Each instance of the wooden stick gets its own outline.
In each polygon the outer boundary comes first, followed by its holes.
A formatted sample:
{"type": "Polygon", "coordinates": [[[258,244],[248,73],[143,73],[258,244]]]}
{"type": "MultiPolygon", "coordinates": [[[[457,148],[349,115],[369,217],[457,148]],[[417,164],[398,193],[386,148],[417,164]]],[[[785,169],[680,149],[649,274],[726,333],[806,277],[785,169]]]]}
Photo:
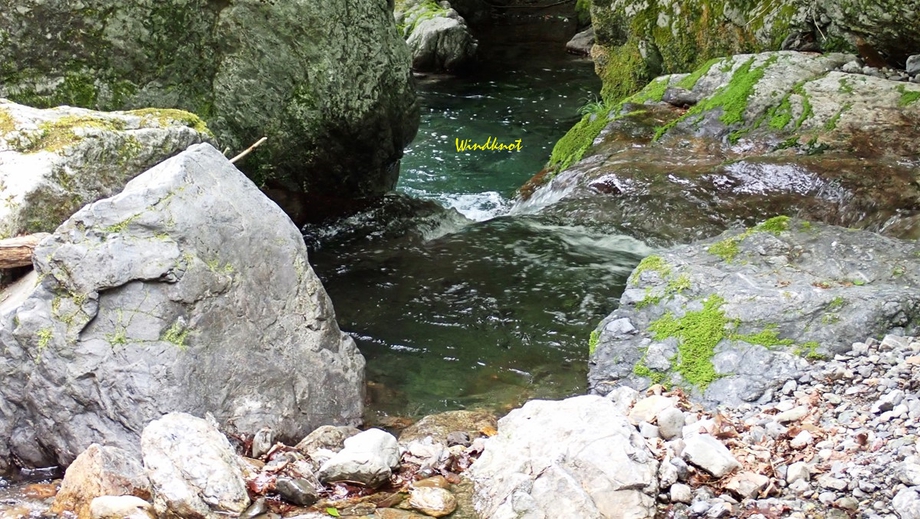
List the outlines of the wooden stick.
{"type": "Polygon", "coordinates": [[[0,269],[6,269],[32,265],[32,257],[34,249],[39,242],[50,235],[49,233],[37,233],[35,234],[0,240],[0,269]]]}
{"type": "Polygon", "coordinates": [[[250,153],[256,148],[263,144],[267,139],[267,137],[263,137],[248,148],[242,152],[231,159],[230,160],[231,163],[235,163],[239,160],[243,158],[250,153]]]}

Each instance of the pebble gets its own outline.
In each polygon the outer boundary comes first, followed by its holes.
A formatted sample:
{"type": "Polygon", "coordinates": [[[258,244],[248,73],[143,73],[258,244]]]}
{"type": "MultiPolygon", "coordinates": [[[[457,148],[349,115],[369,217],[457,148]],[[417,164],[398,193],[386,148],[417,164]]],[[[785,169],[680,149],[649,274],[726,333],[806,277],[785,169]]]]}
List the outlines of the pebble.
{"type": "Polygon", "coordinates": [[[795,462],[788,467],[786,471],[786,482],[790,484],[800,480],[808,482],[810,478],[810,470],[805,462],[795,462]]]}
{"type": "Polygon", "coordinates": [[[677,483],[670,486],[670,501],[673,503],[691,503],[692,499],[692,490],[687,484],[677,483]]]}
{"type": "Polygon", "coordinates": [[[682,435],[682,430],[685,424],[685,414],[675,407],[669,407],[658,414],[657,418],[659,434],[664,440],[671,440],[682,435]]]}
{"type": "Polygon", "coordinates": [[[790,447],[797,449],[801,449],[809,445],[811,445],[814,440],[813,435],[807,430],[803,430],[790,441],[790,447]]]}
{"type": "Polygon", "coordinates": [[[684,460],[701,468],[717,477],[721,477],[740,467],[740,463],[722,443],[710,435],[699,434],[685,440],[685,446],[682,456],[684,460]]]}
{"type": "Polygon", "coordinates": [[[409,506],[427,515],[434,517],[441,517],[451,514],[457,507],[457,502],[455,496],[450,492],[445,489],[434,487],[411,488],[409,496],[409,506]]]}

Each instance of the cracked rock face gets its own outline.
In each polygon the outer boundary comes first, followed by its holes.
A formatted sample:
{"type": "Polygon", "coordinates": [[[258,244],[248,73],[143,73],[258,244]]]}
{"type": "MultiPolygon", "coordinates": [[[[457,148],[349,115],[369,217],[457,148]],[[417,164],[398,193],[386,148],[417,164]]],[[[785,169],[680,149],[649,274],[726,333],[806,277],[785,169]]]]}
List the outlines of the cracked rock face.
{"type": "Polygon", "coordinates": [[[0,469],[5,469],[11,454],[27,466],[66,465],[94,441],[137,452],[138,436],[146,424],[169,412],[211,413],[230,431],[253,433],[268,425],[280,439],[298,440],[319,425],[357,423],[362,413],[364,360],[351,340],[338,329],[329,298],[308,263],[303,239],[290,220],[214,148],[202,143],[129,181],[122,194],[93,203],[79,211],[35,249],[36,287],[0,317],[0,469]]]}

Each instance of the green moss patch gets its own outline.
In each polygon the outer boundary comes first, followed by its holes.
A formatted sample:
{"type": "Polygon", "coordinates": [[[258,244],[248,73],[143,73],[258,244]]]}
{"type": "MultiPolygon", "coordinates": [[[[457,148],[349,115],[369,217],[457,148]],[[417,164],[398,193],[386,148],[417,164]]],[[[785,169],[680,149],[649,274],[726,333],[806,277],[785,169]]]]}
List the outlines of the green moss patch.
{"type": "Polygon", "coordinates": [[[720,308],[724,303],[724,299],[716,295],[711,295],[703,304],[703,310],[687,312],[683,317],[677,318],[670,313],[651,323],[649,329],[654,335],[655,340],[662,340],[672,337],[678,338],[678,355],[675,368],[687,382],[703,390],[718,377],[712,363],[715,347],[726,335],[726,327],[730,322],[720,308]]]}
{"type": "Polygon", "coordinates": [[[159,127],[164,128],[178,123],[191,128],[198,132],[209,136],[213,135],[203,120],[194,114],[183,110],[173,109],[147,108],[125,112],[146,119],[151,119],[156,121],[159,127]]]}
{"type": "Polygon", "coordinates": [[[7,110],[0,108],[0,135],[3,135],[12,132],[16,129],[16,125],[13,117],[9,114],[7,110]]]}
{"type": "Polygon", "coordinates": [[[646,271],[651,271],[658,272],[663,277],[670,275],[671,269],[670,265],[667,264],[661,256],[655,255],[650,255],[642,259],[638,266],[634,269],[633,276],[638,279],[641,274],[646,271]]]}
{"type": "Polygon", "coordinates": [[[101,130],[114,131],[122,130],[125,124],[118,119],[95,116],[65,116],[53,121],[46,122],[39,125],[37,137],[19,151],[29,153],[41,151],[57,151],[73,145],[83,139],[78,135],[76,130],[83,128],[93,128],[101,130]]]}
{"type": "Polygon", "coordinates": [[[592,145],[594,140],[607,125],[610,109],[608,108],[596,113],[586,115],[556,143],[551,154],[547,168],[558,172],[566,169],[580,160],[592,145]]]}
{"type": "Polygon", "coordinates": [[[899,106],[904,107],[911,104],[916,103],[920,98],[920,91],[914,90],[908,90],[904,85],[900,85],[896,90],[902,94],[899,100],[899,106]]]}
{"type": "Polygon", "coordinates": [[[589,355],[593,355],[596,351],[599,341],[600,332],[597,329],[591,332],[589,339],[589,355]]]}
{"type": "Polygon", "coordinates": [[[709,253],[719,257],[726,261],[730,261],[734,259],[740,251],[739,244],[745,239],[757,232],[768,232],[777,235],[789,229],[789,222],[790,218],[787,216],[777,216],[767,220],[756,226],[751,228],[740,234],[715,243],[707,249],[709,253]]]}

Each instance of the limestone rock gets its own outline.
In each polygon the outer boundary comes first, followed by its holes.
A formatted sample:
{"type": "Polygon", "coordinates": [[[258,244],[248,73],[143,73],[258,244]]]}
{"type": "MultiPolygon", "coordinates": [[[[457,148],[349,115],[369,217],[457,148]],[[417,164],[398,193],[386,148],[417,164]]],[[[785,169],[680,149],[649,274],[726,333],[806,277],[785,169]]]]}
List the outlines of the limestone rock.
{"type": "Polygon", "coordinates": [[[726,489],[738,495],[741,499],[756,498],[764,488],[766,488],[770,481],[768,477],[752,472],[742,472],[732,476],[725,485],[726,489]]]}
{"type": "MultiPolygon", "coordinates": [[[[778,217],[744,231],[729,231],[718,237],[670,248],[644,260],[629,279],[618,309],[599,324],[600,338],[590,366],[589,384],[597,393],[605,391],[613,381],[643,388],[649,382],[634,375],[643,361],[642,344],[667,334],[679,344],[679,352],[666,371],[649,370],[650,374],[697,386],[696,392],[707,404],[735,405],[764,398],[804,371],[809,358],[843,353],[868,333],[880,335],[902,326],[909,334],[915,332],[920,321],[920,249],[916,242],[898,241],[877,234],[778,217]],[[707,320],[713,328],[704,345],[712,355],[692,357],[683,348],[692,343],[701,348],[700,338],[684,331],[684,324],[707,320]],[[625,339],[608,336],[604,331],[604,323],[628,317],[641,332],[625,339]],[[681,292],[667,290],[680,282],[681,292]],[[648,304],[638,304],[648,296],[648,304]]],[[[806,416],[810,409],[800,406],[774,416],[778,422],[795,422],[806,416]]]]}
{"type": "Polygon", "coordinates": [[[431,517],[440,517],[451,514],[457,507],[457,501],[453,494],[446,489],[434,487],[417,487],[411,489],[409,495],[409,506],[431,517]]]}
{"type": "Polygon", "coordinates": [[[403,147],[411,141],[418,127],[418,104],[410,81],[408,50],[395,29],[391,12],[378,0],[339,2],[267,2],[260,0],[222,2],[171,0],[150,3],[103,0],[51,4],[42,0],[0,1],[0,33],[9,44],[0,45],[0,96],[34,106],[70,105],[107,110],[141,107],[178,108],[202,115],[222,146],[240,152],[262,136],[269,138],[262,148],[239,165],[255,179],[290,192],[343,199],[383,196],[395,186],[403,147]]]}
{"type": "Polygon", "coordinates": [[[0,318],[0,461],[11,451],[31,466],[67,465],[94,441],[136,452],[138,435],[145,425],[165,412],[181,410],[201,414],[212,413],[221,424],[231,424],[237,433],[250,434],[269,426],[281,441],[295,441],[320,424],[356,423],[362,415],[364,360],[349,337],[339,330],[327,295],[309,265],[302,236],[285,214],[209,144],[197,145],[130,181],[121,194],[83,208],[34,250],[39,283],[22,303],[0,318]]]}
{"type": "Polygon", "coordinates": [[[207,421],[184,413],[171,413],[158,420],[151,422],[143,431],[141,441],[144,464],[153,489],[155,510],[159,516],[216,519],[232,514],[240,515],[249,505],[250,501],[236,455],[226,438],[207,421]]]}
{"type": "MultiPolygon", "coordinates": [[[[834,53],[769,52],[737,55],[708,62],[692,73],[661,76],[626,101],[619,113],[601,113],[607,124],[593,124],[589,115],[557,143],[549,168],[562,170],[516,209],[521,211],[542,200],[558,200],[539,211],[543,218],[572,225],[602,226],[663,247],[716,235],[733,225],[748,225],[779,214],[794,215],[809,220],[876,231],[896,238],[920,238],[920,211],[914,202],[920,194],[911,160],[920,153],[920,127],[911,123],[920,117],[920,85],[841,71],[856,56],[834,53]],[[695,149],[691,160],[687,159],[687,147],[695,149]],[[644,203],[650,197],[663,202],[659,204],[644,203]]],[[[608,104],[615,107],[620,99],[610,99],[608,104]]]]}
{"type": "Polygon", "coordinates": [[[474,60],[478,44],[463,18],[444,1],[437,3],[421,0],[401,0],[397,2],[394,14],[397,24],[401,27],[411,54],[413,69],[417,71],[438,72],[454,72],[466,67],[474,60]]]}
{"type": "Polygon", "coordinates": [[[120,448],[93,444],[81,453],[67,469],[60,489],[55,497],[51,512],[57,514],[67,511],[72,511],[81,519],[86,519],[95,515],[90,509],[94,499],[104,496],[135,496],[140,503],[151,497],[150,483],[139,460],[120,448]]]}
{"type": "Polygon", "coordinates": [[[566,44],[566,51],[572,54],[585,55],[585,56],[590,55],[591,48],[594,44],[595,38],[594,28],[590,26],[589,28],[576,34],[566,44]]]}
{"type": "Polygon", "coordinates": [[[657,417],[659,432],[662,438],[666,440],[671,440],[682,435],[682,430],[685,424],[685,417],[683,413],[675,407],[670,407],[660,411],[657,417]]]}
{"type": "Polygon", "coordinates": [[[468,473],[477,485],[473,503],[481,517],[578,517],[584,519],[615,517],[651,518],[655,516],[655,497],[658,491],[657,462],[648,450],[645,441],[612,402],[596,396],[581,396],[555,402],[535,400],[510,413],[499,421],[498,434],[487,441],[484,452],[468,473]]]}
{"type": "Polygon", "coordinates": [[[134,496],[101,496],[93,499],[89,507],[90,519],[157,519],[153,506],[149,502],[134,496]]]}
{"type": "Polygon", "coordinates": [[[701,434],[686,439],[682,457],[686,461],[703,469],[717,477],[721,477],[742,466],[724,445],[712,436],[701,434]]]}
{"type": "Polygon", "coordinates": [[[628,418],[634,423],[638,423],[643,421],[650,422],[656,418],[661,412],[669,408],[675,407],[678,401],[674,398],[657,395],[653,395],[638,401],[629,412],[628,418]]]}
{"type": "Polygon", "coordinates": [[[338,426],[324,425],[314,430],[300,441],[295,448],[306,456],[311,456],[319,449],[326,449],[335,452],[340,451],[344,446],[345,440],[360,433],[359,429],[349,426],[338,426]]]}
{"type": "Polygon", "coordinates": [[[890,504],[900,519],[920,519],[920,495],[914,488],[903,488],[895,496],[890,504]]]}
{"type": "Polygon", "coordinates": [[[196,116],[176,110],[142,110],[106,113],[65,106],[47,110],[41,110],[0,99],[0,194],[5,202],[0,205],[0,238],[12,237],[22,233],[51,232],[84,205],[119,192],[129,180],[149,168],[194,144],[211,140],[210,133],[196,116]]]}
{"type": "Polygon", "coordinates": [[[393,468],[398,466],[400,458],[399,446],[395,437],[388,433],[379,429],[370,429],[344,440],[344,448],[324,464],[317,475],[322,482],[348,481],[374,488],[381,485],[389,479],[393,468]]]}
{"type": "Polygon", "coordinates": [[[447,444],[447,436],[453,432],[462,431],[474,438],[479,436],[481,431],[485,429],[494,429],[497,425],[497,420],[494,414],[483,411],[471,411],[462,410],[458,411],[450,411],[426,416],[414,424],[401,431],[399,438],[400,444],[407,444],[415,440],[421,440],[429,436],[436,442],[447,444]]]}

